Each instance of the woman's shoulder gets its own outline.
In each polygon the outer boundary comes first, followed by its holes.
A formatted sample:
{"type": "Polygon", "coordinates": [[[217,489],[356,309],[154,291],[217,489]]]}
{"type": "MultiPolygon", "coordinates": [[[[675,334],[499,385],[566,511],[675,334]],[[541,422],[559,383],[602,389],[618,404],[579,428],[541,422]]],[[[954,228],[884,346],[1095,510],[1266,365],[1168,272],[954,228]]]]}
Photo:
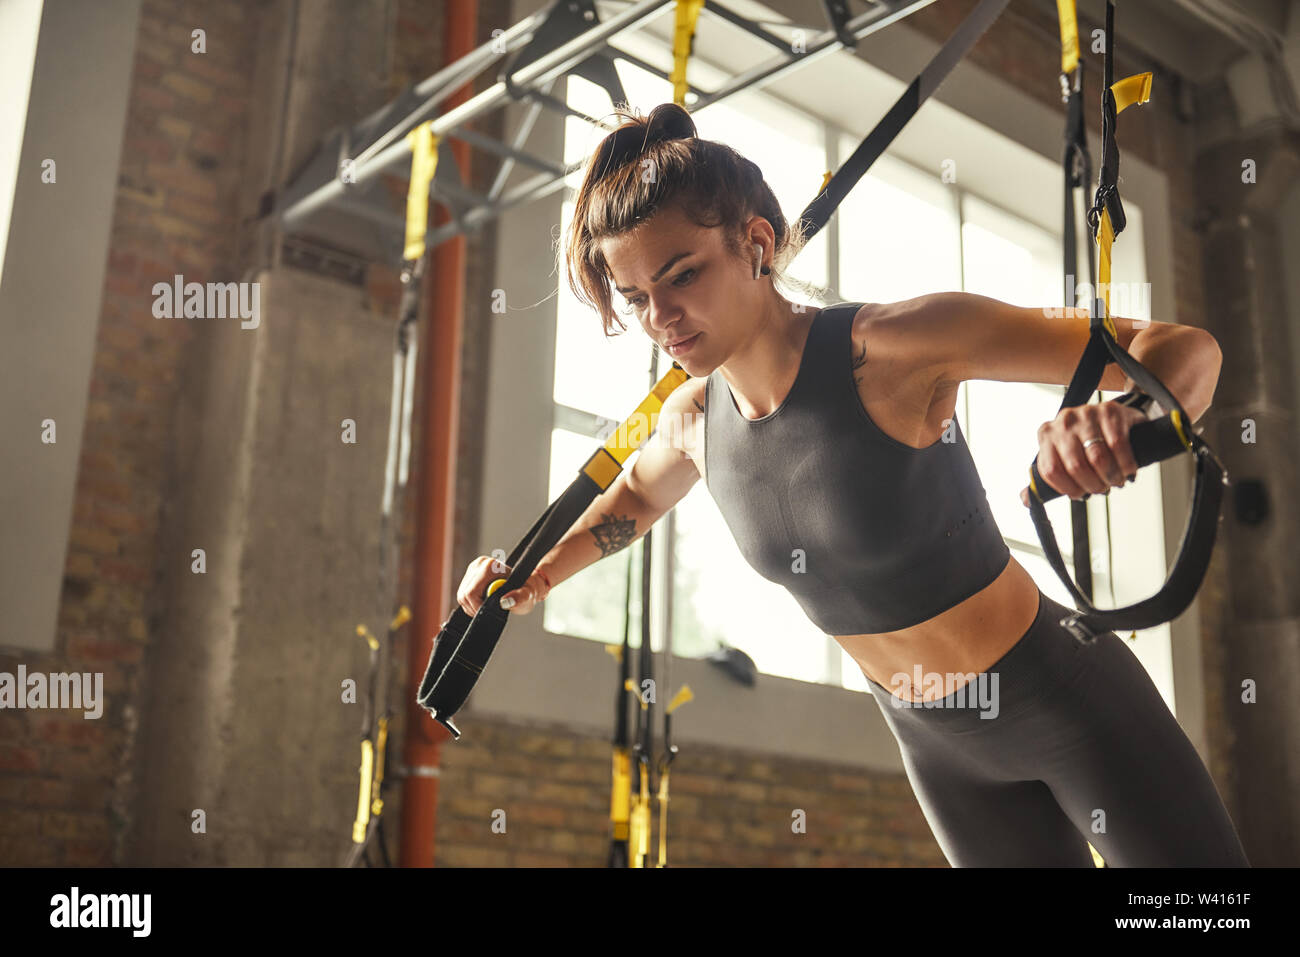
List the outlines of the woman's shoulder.
{"type": "Polygon", "coordinates": [[[688,412],[692,411],[700,413],[705,412],[705,396],[709,375],[692,377],[688,379],[674,391],[674,395],[680,394],[689,404],[688,412]]]}
{"type": "Polygon", "coordinates": [[[934,325],[926,322],[927,317],[935,315],[943,302],[934,295],[925,295],[906,300],[884,303],[863,303],[854,315],[851,335],[853,342],[855,359],[860,363],[871,362],[889,366],[899,372],[913,373],[928,368],[934,362],[935,344],[930,331],[934,325]]]}

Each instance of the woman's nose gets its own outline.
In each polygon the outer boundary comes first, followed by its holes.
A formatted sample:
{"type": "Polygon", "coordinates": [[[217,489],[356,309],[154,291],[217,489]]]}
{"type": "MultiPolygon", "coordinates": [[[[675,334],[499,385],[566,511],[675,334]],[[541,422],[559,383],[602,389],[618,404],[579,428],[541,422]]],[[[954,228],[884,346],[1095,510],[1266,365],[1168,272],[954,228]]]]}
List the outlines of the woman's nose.
{"type": "Polygon", "coordinates": [[[679,311],[674,304],[663,301],[656,301],[652,299],[647,306],[644,322],[654,332],[661,333],[679,317],[679,311]]]}

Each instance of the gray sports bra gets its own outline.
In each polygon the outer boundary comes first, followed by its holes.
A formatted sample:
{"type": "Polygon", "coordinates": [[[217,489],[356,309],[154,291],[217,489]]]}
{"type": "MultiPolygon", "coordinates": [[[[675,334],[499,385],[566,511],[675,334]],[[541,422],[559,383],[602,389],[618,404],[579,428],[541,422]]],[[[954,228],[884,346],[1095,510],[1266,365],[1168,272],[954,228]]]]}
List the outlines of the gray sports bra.
{"type": "Polygon", "coordinates": [[[859,397],[852,370],[852,323],[861,303],[845,303],[821,309],[811,324],[797,376],[785,400],[770,414],[754,421],[744,418],[718,369],[708,376],[705,391],[705,474],[707,486],[746,560],[760,575],[787,588],[816,626],[831,636],[891,632],[923,622],[982,590],[1004,570],[1011,555],[988,509],[986,495],[958,423],[952,422],[953,441],[940,440],[919,451],[883,433],[868,416],[859,397]]]}

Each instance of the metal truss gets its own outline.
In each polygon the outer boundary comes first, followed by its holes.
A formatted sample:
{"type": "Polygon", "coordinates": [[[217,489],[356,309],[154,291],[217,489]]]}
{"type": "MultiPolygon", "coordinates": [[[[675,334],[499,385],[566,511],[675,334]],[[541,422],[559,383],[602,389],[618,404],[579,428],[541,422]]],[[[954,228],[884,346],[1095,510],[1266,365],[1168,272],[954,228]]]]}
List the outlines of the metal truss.
{"type": "MultiPolygon", "coordinates": [[[[573,109],[550,92],[561,77],[579,75],[605,90],[612,105],[628,101],[613,62],[619,58],[666,80],[670,74],[614,45],[624,31],[638,31],[665,16],[670,37],[676,0],[558,0],[403,93],[391,103],[352,126],[334,129],[276,197],[270,214],[286,234],[373,261],[398,261],[404,232],[404,187],[395,194],[381,184],[384,172],[404,183],[409,173],[410,147],[405,134],[429,119],[440,142],[437,168],[430,195],[452,213],[449,223],[428,229],[426,244],[431,248],[454,236],[477,229],[506,210],[564,189],[565,179],[585,164],[585,158],[567,167],[550,156],[535,156],[524,147],[543,108],[610,130],[610,125],[573,109]],[[468,189],[448,144],[453,138],[500,157],[502,165],[485,195],[468,189]],[[501,142],[470,127],[473,121],[521,101],[528,105],[513,135],[501,142]],[[494,84],[462,104],[440,113],[440,106],[452,93],[504,60],[494,84]],[[505,184],[517,165],[536,172],[509,190],[505,184]],[[618,8],[602,21],[596,7],[618,8]]],[[[772,83],[816,59],[842,49],[928,5],[934,0],[865,0],[866,11],[853,17],[848,0],[820,0],[826,23],[819,29],[782,21],[753,21],[712,0],[706,0],[701,11],[772,46],[775,55],[711,91],[688,85],[687,106],[694,112],[743,90],[772,83]],[[804,29],[807,35],[797,54],[790,39],[767,28],[804,29]]]]}

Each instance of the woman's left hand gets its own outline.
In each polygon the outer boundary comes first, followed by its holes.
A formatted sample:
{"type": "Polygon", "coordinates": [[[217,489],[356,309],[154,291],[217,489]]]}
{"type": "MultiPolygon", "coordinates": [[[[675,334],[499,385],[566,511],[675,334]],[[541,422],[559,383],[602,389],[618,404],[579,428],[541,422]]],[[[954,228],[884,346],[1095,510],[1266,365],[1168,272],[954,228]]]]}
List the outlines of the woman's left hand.
{"type": "MultiPolygon", "coordinates": [[[[1044,423],[1038,430],[1040,449],[1037,461],[1038,472],[1049,485],[1074,500],[1081,500],[1092,494],[1108,494],[1110,489],[1135,480],[1138,467],[1129,442],[1129,432],[1133,425],[1147,420],[1146,413],[1111,400],[1100,403],[1089,403],[1062,409],[1053,421],[1044,423]]],[[[1021,503],[1029,507],[1029,490],[1027,486],[1021,492],[1021,503]]]]}

